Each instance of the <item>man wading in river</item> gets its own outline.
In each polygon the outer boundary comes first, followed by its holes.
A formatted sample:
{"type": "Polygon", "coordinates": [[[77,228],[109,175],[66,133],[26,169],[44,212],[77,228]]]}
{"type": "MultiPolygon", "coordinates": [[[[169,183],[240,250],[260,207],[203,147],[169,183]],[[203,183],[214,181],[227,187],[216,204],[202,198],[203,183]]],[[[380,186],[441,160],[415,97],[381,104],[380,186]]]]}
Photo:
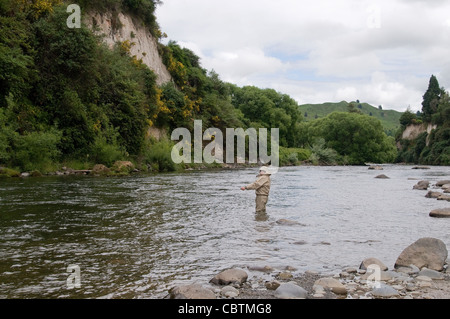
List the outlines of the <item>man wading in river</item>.
{"type": "Polygon", "coordinates": [[[255,182],[249,185],[240,188],[244,191],[247,190],[256,190],[256,212],[258,213],[266,211],[266,206],[268,199],[271,184],[270,175],[269,171],[267,167],[264,166],[260,168],[259,173],[255,182]]]}

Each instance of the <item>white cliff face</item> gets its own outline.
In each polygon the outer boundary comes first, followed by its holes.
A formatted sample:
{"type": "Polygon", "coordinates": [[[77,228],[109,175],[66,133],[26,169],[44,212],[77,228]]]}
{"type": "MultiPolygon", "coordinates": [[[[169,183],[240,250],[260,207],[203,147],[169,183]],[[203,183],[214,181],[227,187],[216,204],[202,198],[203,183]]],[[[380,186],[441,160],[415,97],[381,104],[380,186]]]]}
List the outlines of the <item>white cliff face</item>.
{"type": "Polygon", "coordinates": [[[94,30],[96,34],[105,35],[104,40],[110,47],[114,46],[116,42],[130,41],[130,43],[134,43],[130,49],[131,57],[135,55],[137,59],[142,59],[143,63],[147,65],[157,76],[157,84],[160,85],[171,81],[171,77],[159,54],[157,47],[157,41],[141,23],[122,13],[118,13],[116,17],[110,12],[101,14],[99,13],[87,13],[85,18],[86,24],[90,26],[94,30]],[[98,32],[94,29],[98,27],[98,32]]]}
{"type": "Polygon", "coordinates": [[[403,133],[402,138],[405,139],[412,140],[418,137],[421,133],[426,132],[430,134],[432,130],[437,128],[437,125],[427,124],[429,125],[423,124],[412,124],[407,127],[403,133]]]}
{"type": "Polygon", "coordinates": [[[425,132],[429,133],[426,139],[426,145],[429,146],[430,140],[430,135],[431,131],[437,128],[437,125],[427,124],[429,125],[423,124],[412,124],[408,126],[407,126],[402,136],[403,139],[412,140],[416,139],[421,133],[425,132]]]}

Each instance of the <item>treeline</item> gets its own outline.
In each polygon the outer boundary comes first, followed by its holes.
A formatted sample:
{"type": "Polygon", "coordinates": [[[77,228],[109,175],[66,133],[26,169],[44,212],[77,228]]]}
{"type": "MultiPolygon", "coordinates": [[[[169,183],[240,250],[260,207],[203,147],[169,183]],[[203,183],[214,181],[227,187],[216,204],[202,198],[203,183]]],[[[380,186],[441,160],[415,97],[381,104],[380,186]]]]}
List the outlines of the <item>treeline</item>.
{"type": "MultiPolygon", "coordinates": [[[[174,81],[158,87],[155,74],[139,60],[131,56],[129,43],[119,43],[111,50],[87,27],[68,29],[66,23],[67,17],[66,6],[59,0],[0,0],[0,166],[13,168],[19,171],[39,170],[44,173],[58,170],[63,165],[78,169],[88,169],[99,163],[110,167],[117,160],[130,160],[141,170],[151,169],[161,171],[178,169],[169,156],[173,142],[168,138],[157,141],[149,135],[149,128],[155,127],[167,132],[179,127],[193,129],[194,120],[203,120],[203,128],[214,127],[224,130],[228,128],[280,128],[280,163],[286,165],[309,161],[315,164],[361,164],[367,162],[389,162],[395,160],[396,152],[393,140],[387,137],[379,121],[368,116],[354,113],[334,113],[323,119],[307,123],[303,122],[298,103],[288,96],[271,89],[261,89],[250,86],[241,88],[222,81],[217,73],[204,69],[198,56],[174,42],[159,46],[161,56],[174,81]]],[[[79,3],[95,10],[125,10],[139,17],[156,37],[162,36],[153,13],[159,1],[141,0],[105,0],[95,2],[83,1],[79,3]]]]}
{"type": "Polygon", "coordinates": [[[0,163],[21,170],[37,169],[44,172],[56,170],[55,163],[68,162],[76,166],[83,166],[92,163],[102,163],[110,165],[117,160],[141,155],[146,143],[145,136],[149,120],[156,111],[158,103],[158,93],[154,73],[141,63],[129,57],[126,49],[119,45],[111,51],[85,25],[78,29],[69,29],[66,24],[67,17],[66,6],[59,5],[60,1],[23,1],[1,0],[0,8],[0,163]]]}
{"type": "Polygon", "coordinates": [[[422,112],[412,113],[409,109],[404,113],[400,119],[401,128],[396,137],[400,148],[397,160],[399,162],[415,163],[429,165],[450,165],[450,97],[448,92],[443,87],[441,88],[436,76],[432,75],[430,79],[428,88],[423,97],[422,108],[422,112]],[[429,133],[426,131],[422,132],[418,137],[412,140],[405,139],[401,138],[404,131],[409,125],[423,125],[424,129],[430,125],[435,128],[429,133]]]}

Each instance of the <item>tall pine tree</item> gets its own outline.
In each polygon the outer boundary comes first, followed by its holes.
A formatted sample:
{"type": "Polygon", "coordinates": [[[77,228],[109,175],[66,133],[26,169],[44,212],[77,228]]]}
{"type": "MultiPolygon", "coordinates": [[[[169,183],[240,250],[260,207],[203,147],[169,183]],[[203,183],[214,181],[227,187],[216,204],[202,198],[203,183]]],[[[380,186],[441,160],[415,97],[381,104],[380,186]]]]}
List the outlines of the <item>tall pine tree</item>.
{"type": "Polygon", "coordinates": [[[427,122],[431,122],[431,117],[437,110],[438,105],[440,98],[443,93],[443,91],[440,87],[436,76],[432,75],[430,79],[428,88],[423,98],[422,107],[423,119],[427,122]]]}

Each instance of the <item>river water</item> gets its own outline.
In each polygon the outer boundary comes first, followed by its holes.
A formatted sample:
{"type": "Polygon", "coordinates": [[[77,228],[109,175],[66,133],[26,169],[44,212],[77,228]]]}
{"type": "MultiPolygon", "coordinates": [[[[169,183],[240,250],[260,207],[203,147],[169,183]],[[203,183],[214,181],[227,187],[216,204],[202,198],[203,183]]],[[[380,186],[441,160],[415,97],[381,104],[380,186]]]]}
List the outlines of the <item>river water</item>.
{"type": "Polygon", "coordinates": [[[163,298],[171,287],[184,283],[206,283],[221,270],[231,267],[272,267],[279,270],[287,266],[295,267],[297,273],[312,270],[330,274],[347,266],[358,267],[363,258],[376,257],[392,268],[401,251],[420,237],[438,237],[450,248],[450,219],[435,219],[428,216],[431,210],[450,206],[448,202],[425,198],[426,192],[412,189],[419,180],[437,181],[450,178],[450,167],[433,167],[427,170],[413,170],[411,166],[384,165],[384,171],[374,171],[364,167],[283,167],[272,179],[272,188],[266,214],[254,214],[254,191],[240,191],[239,187],[254,182],[257,169],[196,171],[169,174],[143,175],[115,178],[89,177],[54,177],[0,180],[0,298],[163,298]],[[76,274],[67,270],[70,265],[79,268],[79,288],[70,289],[76,274]],[[282,225],[276,222],[281,219],[296,221],[297,225],[282,225]],[[391,179],[375,179],[381,172],[391,179]]]}

